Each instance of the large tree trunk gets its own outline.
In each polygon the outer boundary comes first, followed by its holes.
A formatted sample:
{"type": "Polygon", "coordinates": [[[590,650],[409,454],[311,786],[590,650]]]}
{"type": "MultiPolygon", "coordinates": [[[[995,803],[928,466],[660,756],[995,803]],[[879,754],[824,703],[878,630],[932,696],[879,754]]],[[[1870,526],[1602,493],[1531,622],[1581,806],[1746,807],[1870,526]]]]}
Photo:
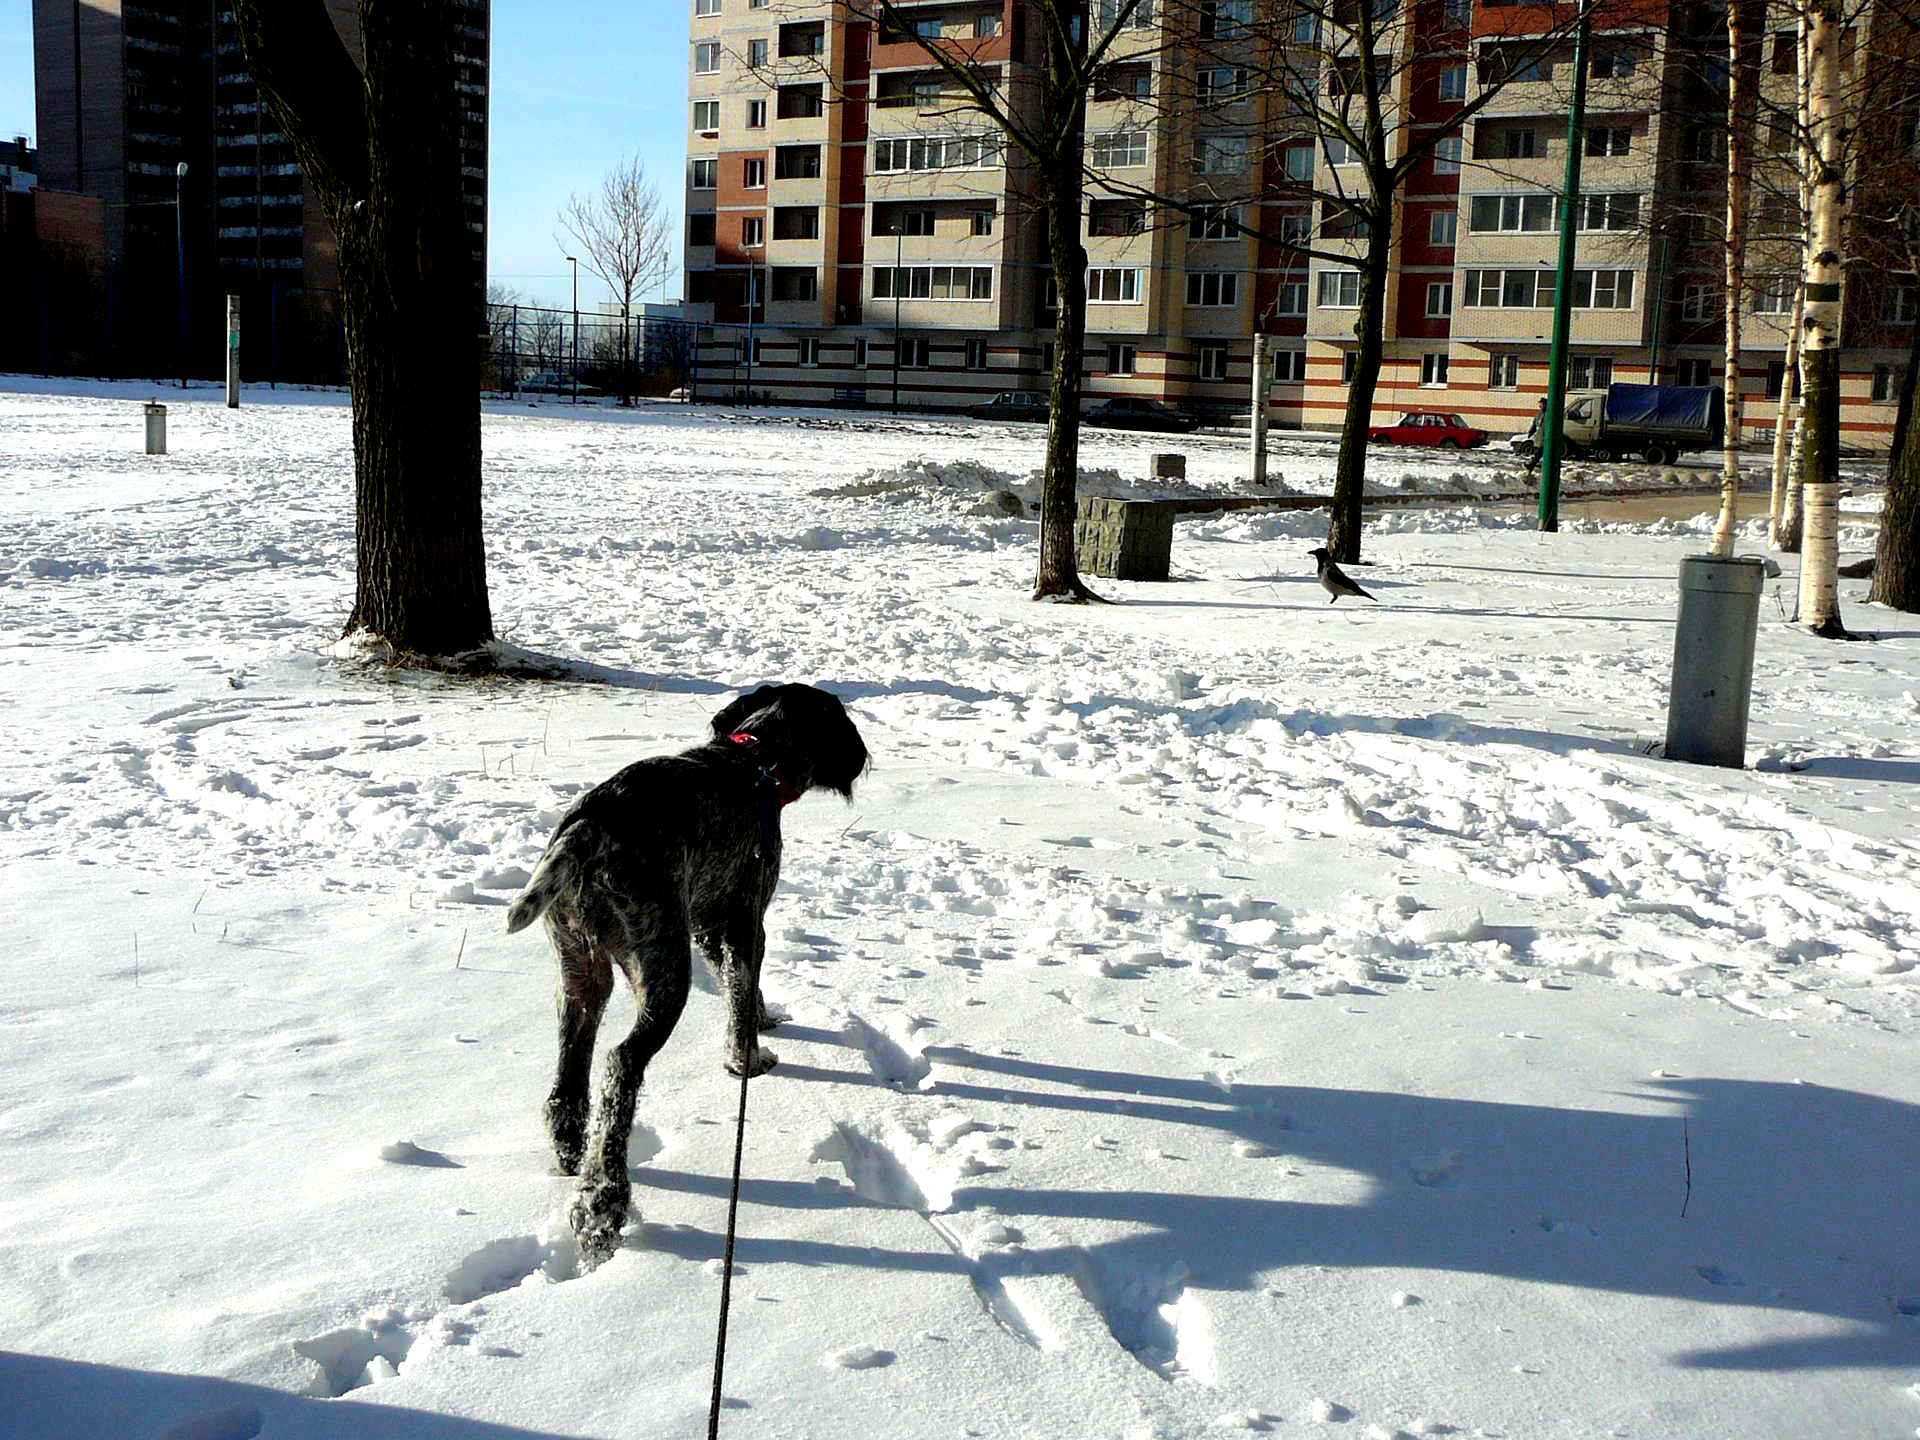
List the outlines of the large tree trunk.
{"type": "Polygon", "coordinates": [[[1805,285],[1802,485],[1805,531],[1799,593],[1800,618],[1817,636],[1847,638],[1839,613],[1837,582],[1838,550],[1837,496],[1840,392],[1839,351],[1844,207],[1842,125],[1838,88],[1839,30],[1838,0],[1813,0],[1807,13],[1810,66],[1810,119],[1816,162],[1812,199],[1810,249],[1805,285]]]}
{"type": "Polygon", "coordinates": [[[1049,255],[1058,291],[1053,371],[1050,383],[1051,410],[1042,485],[1039,559],[1033,599],[1098,599],[1079,579],[1075,540],[1081,395],[1084,367],[1087,255],[1081,239],[1085,94],[1076,80],[1076,55],[1069,50],[1066,28],[1048,28],[1048,70],[1043,98],[1049,134],[1064,137],[1042,175],[1049,255]]]}
{"type": "Polygon", "coordinates": [[[464,12],[445,0],[359,0],[364,70],[356,70],[319,0],[236,0],[236,17],[250,67],[278,122],[292,139],[312,186],[336,231],[352,400],[356,482],[356,595],[347,626],[411,655],[448,656],[476,650],[493,640],[482,540],[478,382],[481,287],[462,199],[454,37],[464,12]]]}
{"type": "Polygon", "coordinates": [[[1920,613],[1920,424],[1915,423],[1914,408],[1920,401],[1920,334],[1917,334],[1908,362],[1895,429],[1870,599],[1903,611],[1920,613]]]}
{"type": "Polygon", "coordinates": [[[1338,456],[1327,544],[1334,561],[1357,563],[1361,554],[1364,482],[1372,408],[1382,364],[1388,249],[1390,245],[1389,221],[1377,220],[1370,232],[1360,283],[1360,306],[1355,323],[1356,346],[1354,371],[1350,385],[1338,456]]]}

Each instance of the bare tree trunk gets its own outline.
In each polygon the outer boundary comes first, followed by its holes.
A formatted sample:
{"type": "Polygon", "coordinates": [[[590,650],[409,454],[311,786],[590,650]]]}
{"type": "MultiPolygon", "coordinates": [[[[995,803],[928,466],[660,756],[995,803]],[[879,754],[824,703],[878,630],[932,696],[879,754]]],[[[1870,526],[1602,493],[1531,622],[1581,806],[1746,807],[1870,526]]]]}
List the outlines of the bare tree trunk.
{"type": "Polygon", "coordinates": [[[1796,298],[1793,332],[1783,378],[1783,404],[1789,387],[1793,396],[1793,426],[1779,521],[1774,539],[1781,553],[1799,553],[1802,545],[1803,492],[1801,482],[1805,435],[1805,362],[1806,282],[1812,251],[1811,218],[1815,156],[1811,141],[1811,60],[1806,9],[1801,7],[1796,20],[1796,101],[1800,207],[1803,231],[1801,281],[1796,298]]]}
{"type": "Polygon", "coordinates": [[[492,640],[482,535],[478,384],[480,279],[473,258],[461,188],[454,40],[457,12],[443,0],[359,0],[365,75],[354,66],[319,0],[235,0],[236,19],[250,66],[271,109],[291,139],[336,232],[354,419],[357,590],[346,631],[367,633],[403,653],[444,657],[474,651],[492,640]]]}
{"type": "Polygon", "coordinates": [[[1920,333],[1911,348],[1896,423],[1870,599],[1903,611],[1920,613],[1920,424],[1916,424],[1914,410],[1920,399],[1920,333]]]}
{"type": "Polygon", "coordinates": [[[1838,546],[1837,505],[1839,422],[1839,368],[1842,235],[1845,202],[1838,74],[1840,17],[1838,0],[1813,0],[1807,10],[1811,133],[1816,154],[1806,292],[1803,405],[1805,438],[1802,472],[1805,519],[1805,544],[1800,575],[1799,618],[1814,633],[1826,638],[1848,638],[1839,611],[1837,584],[1838,546]]]}
{"type": "Polygon", "coordinates": [[[1751,73],[1744,0],[1729,0],[1726,17],[1729,67],[1726,240],[1724,263],[1725,307],[1725,369],[1721,507],[1711,543],[1712,555],[1731,556],[1736,530],[1740,477],[1739,454],[1743,408],[1741,389],[1742,334],[1740,301],[1744,291],[1747,168],[1756,76],[1751,73]]]}
{"type": "Polygon", "coordinates": [[[1078,577],[1075,530],[1087,294],[1087,254],[1081,240],[1086,92],[1079,79],[1079,64],[1086,42],[1083,15],[1077,28],[1064,19],[1045,25],[1047,64],[1042,100],[1046,134],[1054,141],[1043,162],[1040,179],[1046,214],[1048,248],[1058,292],[1053,373],[1050,384],[1051,409],[1042,485],[1039,558],[1033,599],[1098,600],[1078,577]]]}
{"type": "MultiPolygon", "coordinates": [[[[1769,543],[1776,549],[1786,550],[1785,537],[1786,506],[1789,488],[1790,432],[1797,429],[1797,401],[1800,334],[1804,316],[1804,282],[1797,286],[1791,329],[1788,334],[1776,417],[1771,466],[1769,525],[1769,543]]],[[[1797,506],[1794,548],[1798,547],[1797,506]]]]}
{"type": "Polygon", "coordinates": [[[1384,223],[1375,225],[1369,234],[1368,251],[1360,280],[1360,305],[1354,326],[1357,343],[1337,463],[1327,547],[1335,561],[1352,564],[1360,559],[1363,522],[1363,492],[1371,415],[1383,358],[1383,327],[1387,273],[1387,253],[1391,238],[1384,223]]]}

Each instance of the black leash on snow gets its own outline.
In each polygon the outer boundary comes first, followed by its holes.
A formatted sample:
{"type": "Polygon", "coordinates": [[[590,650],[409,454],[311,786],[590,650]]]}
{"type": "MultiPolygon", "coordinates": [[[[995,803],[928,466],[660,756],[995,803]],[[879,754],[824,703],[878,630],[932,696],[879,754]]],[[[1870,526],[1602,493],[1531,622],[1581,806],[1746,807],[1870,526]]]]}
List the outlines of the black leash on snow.
{"type": "Polygon", "coordinates": [[[720,1411],[722,1404],[722,1386],[741,1173],[747,1102],[747,1090],[753,1055],[743,1057],[740,1098],[723,1264],[723,1278],[713,1375],[713,1384],[707,1434],[709,1440],[718,1440],[720,1411]]]}

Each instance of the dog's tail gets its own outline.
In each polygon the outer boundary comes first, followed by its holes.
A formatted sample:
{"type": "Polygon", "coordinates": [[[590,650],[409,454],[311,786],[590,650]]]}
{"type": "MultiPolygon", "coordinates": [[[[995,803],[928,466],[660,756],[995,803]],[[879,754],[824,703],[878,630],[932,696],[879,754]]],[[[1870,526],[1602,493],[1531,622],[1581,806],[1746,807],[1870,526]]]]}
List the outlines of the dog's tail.
{"type": "Polygon", "coordinates": [[[507,930],[510,935],[528,927],[546,911],[573,877],[574,865],[569,834],[561,834],[546,850],[524,890],[508,910],[507,930]]]}

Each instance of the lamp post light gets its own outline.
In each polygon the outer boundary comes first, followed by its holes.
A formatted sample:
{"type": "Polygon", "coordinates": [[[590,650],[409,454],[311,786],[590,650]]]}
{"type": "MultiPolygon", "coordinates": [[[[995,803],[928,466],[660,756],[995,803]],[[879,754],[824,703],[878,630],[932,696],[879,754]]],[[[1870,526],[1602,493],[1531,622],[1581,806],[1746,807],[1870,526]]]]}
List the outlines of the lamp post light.
{"type": "Polygon", "coordinates": [[[571,403],[578,405],[578,341],[579,337],[578,290],[578,258],[569,255],[564,257],[572,267],[572,331],[571,354],[571,403]]]}
{"type": "Polygon", "coordinates": [[[186,289],[184,241],[184,181],[188,172],[188,165],[183,161],[176,165],[176,247],[177,269],[177,336],[179,383],[183,390],[187,388],[188,303],[186,289]]]}

